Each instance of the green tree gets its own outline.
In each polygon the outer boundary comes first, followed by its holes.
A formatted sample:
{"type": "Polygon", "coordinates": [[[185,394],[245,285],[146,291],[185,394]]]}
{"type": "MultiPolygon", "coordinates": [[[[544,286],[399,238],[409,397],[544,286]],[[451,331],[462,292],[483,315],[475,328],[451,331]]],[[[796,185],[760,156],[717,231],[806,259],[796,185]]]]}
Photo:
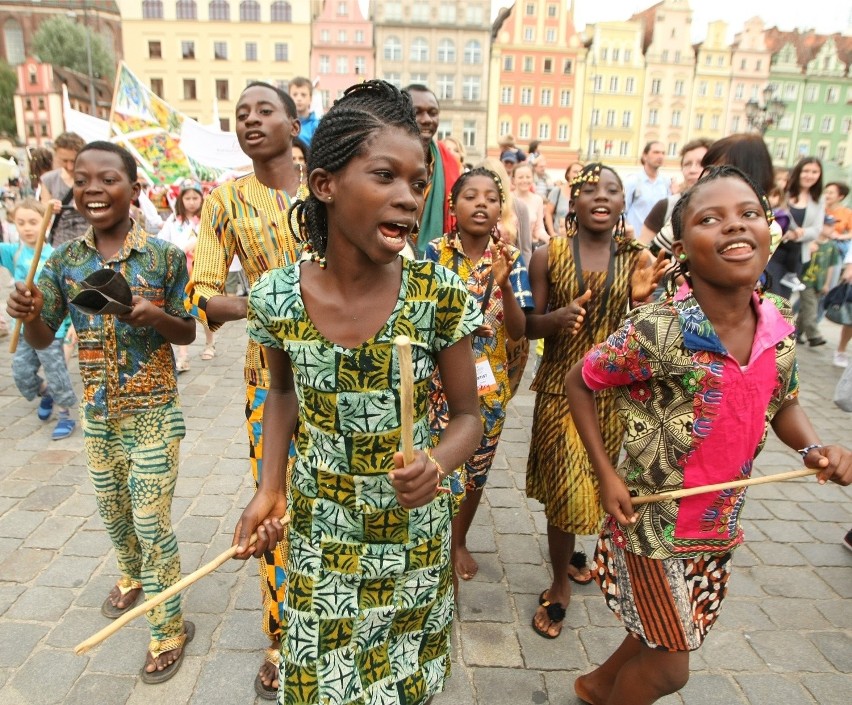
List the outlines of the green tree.
{"type": "Polygon", "coordinates": [[[5,133],[15,138],[17,133],[14,107],[14,96],[17,86],[17,75],[15,70],[4,61],[0,60],[0,133],[5,133]]]}
{"type": "MultiPolygon", "coordinates": [[[[84,25],[61,15],[57,15],[41,23],[33,39],[33,52],[43,62],[71,69],[84,74],[88,74],[87,46],[87,30],[84,25]]],[[[111,50],[102,37],[90,28],[89,32],[91,43],[92,69],[95,76],[112,80],[115,72],[115,60],[111,50]]]]}

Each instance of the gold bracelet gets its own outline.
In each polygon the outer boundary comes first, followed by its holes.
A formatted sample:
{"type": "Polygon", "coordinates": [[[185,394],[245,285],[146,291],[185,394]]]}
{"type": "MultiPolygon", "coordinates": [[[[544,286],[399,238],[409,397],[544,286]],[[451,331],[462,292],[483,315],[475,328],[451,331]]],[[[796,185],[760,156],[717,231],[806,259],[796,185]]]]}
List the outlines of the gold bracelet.
{"type": "Polygon", "coordinates": [[[443,480],[447,476],[439,462],[434,457],[430,449],[426,449],[425,453],[428,459],[435,465],[437,473],[436,492],[439,493],[449,493],[452,491],[448,488],[442,487],[441,484],[443,480]]]}

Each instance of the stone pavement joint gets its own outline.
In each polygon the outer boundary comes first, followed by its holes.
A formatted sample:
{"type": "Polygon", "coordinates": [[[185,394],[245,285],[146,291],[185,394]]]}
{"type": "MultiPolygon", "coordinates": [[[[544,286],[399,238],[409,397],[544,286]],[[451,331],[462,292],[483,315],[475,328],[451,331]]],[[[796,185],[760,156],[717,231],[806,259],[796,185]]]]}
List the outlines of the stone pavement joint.
{"type": "MultiPolygon", "coordinates": [[[[179,674],[165,685],[147,686],[137,678],[149,636],[141,618],[84,656],[74,656],[72,646],[107,625],[98,608],[116,578],[115,556],[97,513],[86,469],[80,430],[64,441],[50,441],[51,425],[37,421],[34,407],[20,398],[10,377],[10,357],[4,344],[0,360],[0,705],[149,705],[156,702],[199,705],[257,703],[252,685],[265,643],[261,630],[257,564],[229,563],[185,592],[184,606],[198,630],[179,674]]],[[[848,490],[807,480],[752,488],[744,510],[746,545],[736,551],[729,593],[718,622],[702,648],[691,656],[692,675],[682,692],[661,700],[660,704],[846,705],[852,685],[852,555],[839,544],[852,523],[848,490]]],[[[530,625],[540,591],[549,585],[546,527],[541,505],[523,495],[534,396],[528,391],[532,362],[520,392],[510,406],[503,438],[468,544],[481,565],[477,577],[461,584],[460,613],[454,626],[453,675],[434,705],[517,705],[521,703],[575,705],[573,678],[602,662],[625,634],[594,586],[575,586],[562,635],[552,642],[535,635],[530,625]]],[[[240,325],[228,324],[217,335],[217,355],[210,363],[200,360],[203,337],[191,347],[191,370],[179,377],[188,432],[181,448],[181,468],[172,512],[186,574],[229,547],[234,524],[253,491],[247,460],[242,373],[246,337],[240,325]]],[[[800,354],[802,404],[809,410],[824,442],[849,441],[852,419],[830,403],[840,371],[830,365],[839,329],[824,321],[823,334],[830,344],[800,354]]],[[[780,472],[801,466],[800,459],[772,436],[756,464],[756,473],[780,472]]],[[[591,554],[594,537],[581,537],[579,544],[591,554]]],[[[75,359],[71,376],[80,387],[75,359]]]]}

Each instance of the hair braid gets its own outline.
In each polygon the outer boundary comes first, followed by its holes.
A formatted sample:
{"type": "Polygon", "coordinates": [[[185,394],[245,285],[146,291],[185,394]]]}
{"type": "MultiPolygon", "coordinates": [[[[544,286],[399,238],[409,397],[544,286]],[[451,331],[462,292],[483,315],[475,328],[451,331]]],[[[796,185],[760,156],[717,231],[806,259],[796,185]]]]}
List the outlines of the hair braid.
{"type": "MultiPolygon", "coordinates": [[[[308,164],[309,175],[314,169],[322,169],[327,172],[334,173],[344,169],[353,158],[361,155],[373,134],[388,127],[396,127],[404,130],[419,139],[419,129],[416,122],[411,98],[390,83],[380,80],[370,80],[349,87],[324,116],[313,136],[308,164]]],[[[298,222],[302,238],[320,257],[324,257],[328,239],[328,224],[326,204],[311,193],[304,202],[297,202],[291,209],[290,219],[298,222]]]]}

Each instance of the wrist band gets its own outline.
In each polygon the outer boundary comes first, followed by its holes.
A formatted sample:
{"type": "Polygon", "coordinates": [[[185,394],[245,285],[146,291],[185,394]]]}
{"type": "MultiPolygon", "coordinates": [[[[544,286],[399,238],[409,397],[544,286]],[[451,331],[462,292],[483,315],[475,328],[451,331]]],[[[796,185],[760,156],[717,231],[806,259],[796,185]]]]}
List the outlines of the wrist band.
{"type": "Polygon", "coordinates": [[[822,445],[817,443],[818,444],[812,444],[796,451],[801,455],[803,459],[807,456],[810,451],[814,449],[818,449],[823,447],[822,445]]]}
{"type": "Polygon", "coordinates": [[[430,461],[434,464],[437,473],[436,492],[439,493],[449,493],[452,491],[448,488],[442,487],[441,483],[445,479],[446,475],[442,467],[432,454],[431,449],[426,449],[425,454],[430,461]]]}

